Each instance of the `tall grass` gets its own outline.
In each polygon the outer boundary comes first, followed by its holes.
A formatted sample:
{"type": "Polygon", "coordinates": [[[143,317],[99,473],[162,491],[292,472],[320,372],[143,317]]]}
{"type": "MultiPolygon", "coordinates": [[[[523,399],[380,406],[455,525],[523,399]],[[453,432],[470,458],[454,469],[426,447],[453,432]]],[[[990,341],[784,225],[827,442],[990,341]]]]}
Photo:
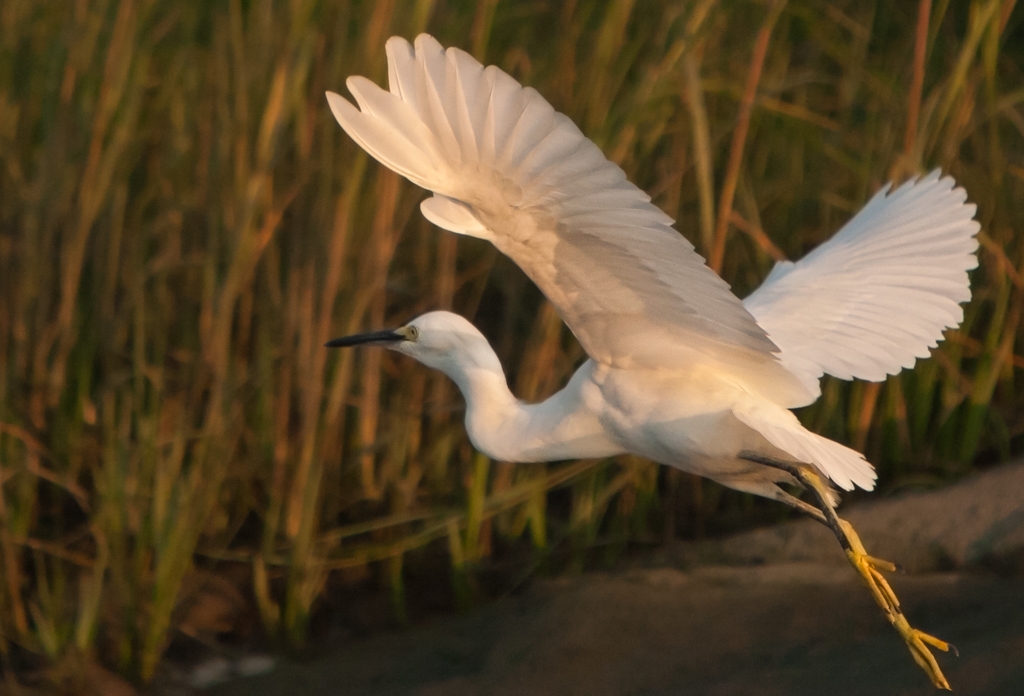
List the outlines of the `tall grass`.
{"type": "Polygon", "coordinates": [[[475,569],[502,544],[525,538],[540,559],[554,547],[570,548],[580,564],[590,549],[660,535],[657,510],[687,534],[741,523],[778,509],[658,470],[636,459],[511,467],[473,454],[461,426],[461,399],[443,377],[383,351],[324,351],[330,336],[395,324],[428,309],[451,308],[475,319],[495,345],[519,395],[543,399],[566,379],[583,354],[551,309],[518,270],[487,246],[430,229],[415,209],[423,194],[368,160],[332,120],[322,95],[355,73],[385,80],[384,40],[427,30],[532,84],[569,115],[663,207],[742,295],[757,285],[776,258],[796,258],[836,230],[882,184],[940,167],[957,177],[980,207],[982,251],[965,320],[927,363],[876,386],[826,380],[823,399],[800,414],[813,429],[863,448],[879,467],[882,490],[940,482],[1022,450],[1024,396],[1016,388],[1024,265],[1024,21],[1013,0],[891,2],[583,0],[564,3],[275,0],[159,3],[154,0],[5,1],[0,8],[0,664],[10,685],[18,668],[92,658],[140,681],[151,678],[170,637],[187,577],[199,563],[245,564],[266,632],[300,645],[331,573],[379,563],[400,613],[404,606],[404,564],[409,552],[436,541],[450,553],[453,587],[463,601],[473,601],[475,569]]]}

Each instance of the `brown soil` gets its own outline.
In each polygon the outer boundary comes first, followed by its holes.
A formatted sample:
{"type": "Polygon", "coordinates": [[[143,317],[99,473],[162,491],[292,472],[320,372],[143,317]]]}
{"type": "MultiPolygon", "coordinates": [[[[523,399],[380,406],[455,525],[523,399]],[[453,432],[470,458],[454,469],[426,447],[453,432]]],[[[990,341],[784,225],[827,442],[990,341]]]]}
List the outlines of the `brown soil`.
{"type": "MultiPolygon", "coordinates": [[[[742,535],[713,545],[681,546],[645,559],[645,567],[537,583],[521,596],[429,625],[355,642],[331,655],[304,662],[282,662],[270,673],[223,684],[204,692],[210,696],[442,695],[507,694],[614,696],[699,695],[799,695],[928,694],[934,691],[827,535],[812,524],[796,523],[742,535]],[[799,560],[818,553],[818,562],[799,560]]],[[[957,644],[961,657],[939,656],[955,693],[1024,696],[1024,573],[1020,573],[1024,533],[1024,466],[1002,468],[943,491],[883,501],[852,510],[848,517],[861,527],[868,549],[905,563],[914,572],[893,577],[893,584],[913,625],[957,644]]]]}

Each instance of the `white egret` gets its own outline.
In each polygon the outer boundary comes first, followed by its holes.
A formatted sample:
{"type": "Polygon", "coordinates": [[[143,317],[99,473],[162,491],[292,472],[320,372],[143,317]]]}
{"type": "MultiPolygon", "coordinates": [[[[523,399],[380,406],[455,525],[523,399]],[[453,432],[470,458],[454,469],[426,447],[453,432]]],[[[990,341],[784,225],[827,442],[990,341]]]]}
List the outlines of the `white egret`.
{"type": "Polygon", "coordinates": [[[378,161],[434,194],[420,205],[424,216],[441,228],[490,241],[524,270],[556,307],[589,356],[564,389],[540,404],[523,404],[510,392],[500,363],[486,339],[465,319],[447,312],[429,312],[400,328],[333,340],[328,346],[383,344],[452,377],[467,400],[466,425],[473,446],[499,461],[530,462],[634,453],[795,507],[830,526],[883,611],[937,687],[950,688],[928,646],[948,651],[948,644],[910,627],[881,571],[895,567],[868,555],[851,527],[835,514],[835,489],[874,488],[875,472],[860,453],[806,430],[790,410],[818,399],[822,374],[878,381],[927,356],[947,328],[958,326],[970,294],[967,270],[976,267],[975,210],[963,190],[937,172],[891,191],[885,186],[835,236],[796,263],[779,262],[758,290],[741,303],[658,208],[565,116],[495,66],[485,68],[466,53],[421,34],[413,46],[398,36],[387,41],[390,92],[359,76],[346,81],[359,107],[330,92],[329,105],[343,129],[378,161]],[[817,505],[801,501],[780,488],[779,482],[809,488],[817,505]]]}

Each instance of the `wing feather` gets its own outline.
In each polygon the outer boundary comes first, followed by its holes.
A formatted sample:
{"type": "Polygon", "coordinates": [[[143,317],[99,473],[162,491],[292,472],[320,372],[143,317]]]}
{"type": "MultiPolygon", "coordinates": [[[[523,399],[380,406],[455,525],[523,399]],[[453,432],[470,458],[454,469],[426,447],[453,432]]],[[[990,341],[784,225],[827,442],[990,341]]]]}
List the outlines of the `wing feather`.
{"type": "Polygon", "coordinates": [[[783,364],[803,381],[816,398],[820,392],[819,379],[825,373],[846,379],[859,378],[877,382],[928,355],[947,328],[957,327],[963,318],[962,303],[971,299],[968,271],[977,266],[975,206],[966,202],[966,192],[936,170],[919,181],[909,181],[893,191],[886,185],[835,236],[795,263],[779,262],[759,289],[743,302],[778,347],[783,364]]]}
{"type": "Polygon", "coordinates": [[[489,239],[526,272],[554,304],[592,359],[610,366],[662,369],[708,363],[784,400],[807,399],[806,388],[777,361],[775,346],[737,298],[672,225],[672,219],[654,205],[568,118],[558,112],[533,89],[524,87],[494,66],[485,68],[459,49],[444,50],[432,37],[421,35],[412,47],[400,37],[388,41],[390,92],[360,78],[348,81],[359,110],[337,95],[329,95],[332,110],[342,127],[375,158],[436,195],[420,207],[432,222],[457,232],[489,239]]]}

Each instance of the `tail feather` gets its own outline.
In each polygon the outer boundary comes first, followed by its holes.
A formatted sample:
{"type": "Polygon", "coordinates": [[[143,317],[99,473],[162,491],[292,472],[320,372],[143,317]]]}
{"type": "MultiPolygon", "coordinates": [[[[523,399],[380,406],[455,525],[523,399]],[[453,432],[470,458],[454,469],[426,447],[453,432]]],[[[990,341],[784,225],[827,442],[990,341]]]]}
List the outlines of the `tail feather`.
{"type": "Polygon", "coordinates": [[[741,422],[758,432],[775,447],[787,453],[798,461],[814,466],[837,486],[844,490],[853,490],[856,486],[868,491],[874,488],[877,475],[871,464],[858,452],[805,429],[793,413],[784,408],[758,404],[747,408],[734,408],[733,413],[741,422]]]}

